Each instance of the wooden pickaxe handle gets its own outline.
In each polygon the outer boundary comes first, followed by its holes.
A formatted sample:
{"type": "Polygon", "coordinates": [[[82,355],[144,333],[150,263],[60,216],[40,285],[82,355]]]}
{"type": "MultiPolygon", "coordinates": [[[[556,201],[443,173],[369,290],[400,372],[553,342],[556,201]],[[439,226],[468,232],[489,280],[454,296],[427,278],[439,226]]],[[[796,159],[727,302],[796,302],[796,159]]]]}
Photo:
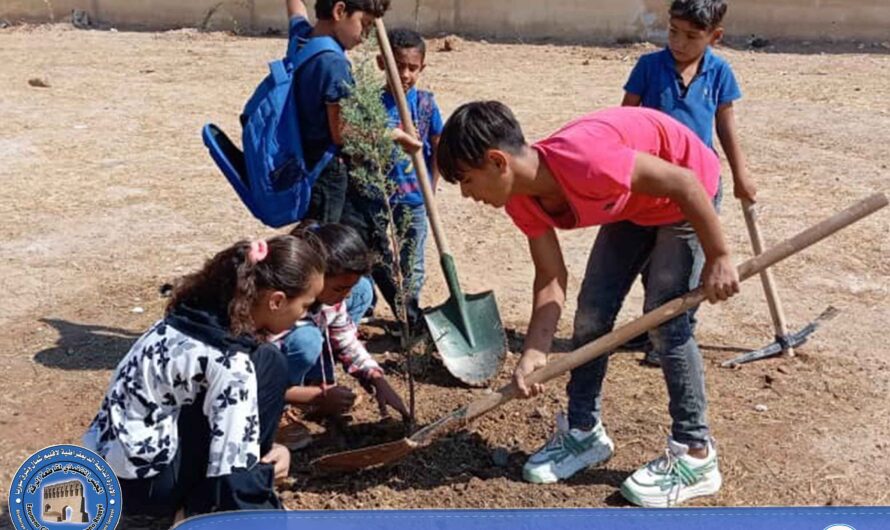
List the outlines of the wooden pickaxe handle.
{"type": "MultiPolygon", "coordinates": [[[[776,289],[771,269],[767,268],[760,272],[760,277],[773,323],[777,339],[783,347],[784,356],[794,357],[794,350],[792,346],[784,342],[789,335],[784,310],[776,289]]],[[[764,252],[764,245],[757,221],[757,213],[753,203],[742,199],[742,209],[755,257],[764,252]]]]}

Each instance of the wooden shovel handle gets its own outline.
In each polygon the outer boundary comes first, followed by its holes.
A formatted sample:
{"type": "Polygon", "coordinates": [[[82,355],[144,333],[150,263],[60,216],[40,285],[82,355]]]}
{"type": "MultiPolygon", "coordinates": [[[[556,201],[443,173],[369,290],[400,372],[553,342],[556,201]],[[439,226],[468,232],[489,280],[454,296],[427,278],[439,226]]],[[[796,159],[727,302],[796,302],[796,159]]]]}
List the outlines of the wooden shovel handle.
{"type": "MultiPolygon", "coordinates": [[[[575,368],[585,364],[615,349],[629,340],[685,312],[701,303],[705,298],[703,291],[699,288],[662,305],[625,325],[567,354],[561,355],[541,369],[535,371],[526,378],[528,384],[545,383],[575,368]]],[[[877,193],[830,217],[739,265],[738,271],[741,282],[841,230],[888,205],[888,198],[882,193],[877,193]]],[[[517,397],[518,389],[511,383],[491,394],[475,401],[434,423],[412,436],[413,441],[426,444],[446,432],[484,414],[517,397]]]]}
{"type": "MultiPolygon", "coordinates": [[[[398,73],[398,69],[382,18],[377,18],[375,21],[379,46],[385,62],[385,68],[390,87],[397,103],[399,113],[404,131],[415,138],[417,133],[398,73]]],[[[412,161],[417,174],[433,235],[440,255],[450,255],[450,249],[442,228],[440,219],[423,154],[422,149],[412,154],[412,161]]]]}

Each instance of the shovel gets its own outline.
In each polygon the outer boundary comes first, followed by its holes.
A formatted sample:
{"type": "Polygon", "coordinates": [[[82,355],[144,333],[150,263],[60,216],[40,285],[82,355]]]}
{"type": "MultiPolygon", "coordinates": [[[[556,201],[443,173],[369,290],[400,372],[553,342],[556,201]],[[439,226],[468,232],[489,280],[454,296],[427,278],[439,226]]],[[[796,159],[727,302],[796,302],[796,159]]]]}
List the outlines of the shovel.
{"type": "MultiPolygon", "coordinates": [[[[497,373],[506,356],[507,346],[505,334],[493,292],[465,295],[461,290],[454,261],[442,228],[423,153],[419,151],[412,154],[412,161],[417,175],[450,297],[444,304],[425,311],[425,321],[445,366],[451,374],[464,383],[475,386],[482,385],[497,373]]],[[[385,63],[390,88],[395,96],[404,130],[409,135],[416,136],[416,130],[399,76],[397,67],[382,19],[378,18],[376,22],[377,35],[385,63]]]]}
{"type": "MultiPolygon", "coordinates": [[[[328,455],[315,460],[312,464],[320,470],[354,471],[399,460],[418,448],[430,445],[433,441],[517,397],[518,389],[511,383],[495,392],[481,398],[421,429],[409,438],[370,447],[328,455]]],[[[570,353],[561,356],[556,360],[529,375],[526,379],[527,384],[545,383],[575,368],[583,365],[615,349],[630,339],[684,313],[704,301],[704,291],[700,288],[674,299],[619,328],[570,353]]],[[[746,280],[784,259],[795,254],[886,206],[889,202],[883,193],[877,193],[811,227],[778,245],[742,263],[738,268],[740,280],[746,280]]]]}

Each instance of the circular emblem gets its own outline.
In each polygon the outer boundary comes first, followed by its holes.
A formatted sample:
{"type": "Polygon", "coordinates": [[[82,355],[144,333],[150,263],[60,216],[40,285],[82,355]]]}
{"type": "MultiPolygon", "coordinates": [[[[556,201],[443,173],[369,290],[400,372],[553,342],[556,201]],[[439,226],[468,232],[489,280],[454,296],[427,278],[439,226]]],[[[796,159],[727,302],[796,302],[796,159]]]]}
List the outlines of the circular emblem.
{"type": "Polygon", "coordinates": [[[855,530],[853,527],[845,524],[833,524],[829,526],[824,530],[855,530]]]}
{"type": "Polygon", "coordinates": [[[74,445],[56,445],[44,449],[31,456],[18,470],[12,480],[8,499],[9,513],[15,530],[114,530],[121,517],[121,493],[118,479],[104,460],[92,451],[74,445]]]}

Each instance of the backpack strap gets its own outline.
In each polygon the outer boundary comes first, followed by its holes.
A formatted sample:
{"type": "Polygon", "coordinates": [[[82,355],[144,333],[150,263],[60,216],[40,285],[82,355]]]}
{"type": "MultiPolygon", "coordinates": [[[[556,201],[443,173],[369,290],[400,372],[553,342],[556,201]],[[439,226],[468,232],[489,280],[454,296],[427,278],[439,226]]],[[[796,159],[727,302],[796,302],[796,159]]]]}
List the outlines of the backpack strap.
{"type": "Polygon", "coordinates": [[[341,46],[333,37],[327,36],[321,36],[309,39],[307,43],[301,47],[290,61],[291,65],[291,71],[294,72],[298,70],[310,59],[321,53],[328,52],[333,52],[343,56],[345,55],[341,46]]]}

